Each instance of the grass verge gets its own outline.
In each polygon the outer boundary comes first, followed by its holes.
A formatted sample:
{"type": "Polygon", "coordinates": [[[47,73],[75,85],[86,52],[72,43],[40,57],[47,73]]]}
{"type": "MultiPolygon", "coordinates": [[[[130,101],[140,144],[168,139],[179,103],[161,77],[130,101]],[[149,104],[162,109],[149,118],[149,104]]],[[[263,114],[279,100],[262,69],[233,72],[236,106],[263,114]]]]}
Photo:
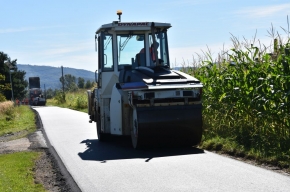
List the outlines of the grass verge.
{"type": "Polygon", "coordinates": [[[0,191],[6,192],[11,191],[29,191],[33,192],[34,191],[36,192],[45,191],[45,190],[42,185],[34,183],[34,175],[33,171],[34,165],[34,161],[39,157],[40,153],[36,152],[17,152],[19,153],[14,153],[10,154],[0,155],[0,191]]]}
{"type": "MultiPolygon", "coordinates": [[[[40,184],[35,184],[34,179],[34,169],[35,160],[40,157],[40,152],[27,152],[20,152],[8,154],[0,154],[0,191],[6,192],[11,191],[45,191],[44,187],[40,184]]],[[[29,106],[14,106],[13,102],[9,101],[4,102],[0,102],[0,136],[7,135],[5,134],[12,135],[9,140],[21,138],[36,130],[35,115],[29,106]]]]}
{"type": "Polygon", "coordinates": [[[87,90],[81,89],[83,90],[79,90],[76,92],[66,92],[65,95],[65,100],[64,102],[60,102],[60,100],[56,99],[59,97],[56,97],[51,99],[47,99],[47,101],[46,105],[49,106],[49,105],[62,107],[80,111],[85,112],[87,113],[88,111],[87,106],[88,108],[87,94],[87,90]]]}
{"type": "MultiPolygon", "coordinates": [[[[18,106],[14,107],[13,105],[10,107],[6,107],[5,110],[2,110],[0,116],[0,136],[7,134],[10,134],[18,132],[23,132],[23,134],[18,136],[21,137],[25,136],[30,133],[31,133],[36,130],[35,118],[35,114],[34,113],[30,108],[31,107],[23,105],[18,107],[18,106]]],[[[0,103],[0,108],[2,109],[5,107],[1,107],[3,103],[0,103]]]]}

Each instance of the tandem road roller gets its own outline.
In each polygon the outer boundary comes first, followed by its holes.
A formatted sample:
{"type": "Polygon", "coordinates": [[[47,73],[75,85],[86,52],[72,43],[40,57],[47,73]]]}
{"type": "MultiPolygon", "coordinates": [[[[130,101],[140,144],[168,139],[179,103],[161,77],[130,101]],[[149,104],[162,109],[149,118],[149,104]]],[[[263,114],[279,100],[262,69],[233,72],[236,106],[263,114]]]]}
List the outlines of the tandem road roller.
{"type": "Polygon", "coordinates": [[[109,135],[131,135],[133,147],[137,148],[149,146],[161,146],[169,144],[176,146],[193,146],[200,143],[202,135],[202,105],[201,98],[203,85],[199,80],[178,70],[171,70],[170,65],[167,31],[172,25],[168,23],[150,22],[121,22],[121,12],[116,12],[119,16],[119,21],[114,21],[111,23],[102,25],[96,32],[95,38],[96,49],[98,53],[98,69],[95,73],[98,86],[92,91],[88,90],[88,113],[90,118],[90,122],[95,121],[97,129],[98,139],[102,141],[106,140],[109,135]]]}

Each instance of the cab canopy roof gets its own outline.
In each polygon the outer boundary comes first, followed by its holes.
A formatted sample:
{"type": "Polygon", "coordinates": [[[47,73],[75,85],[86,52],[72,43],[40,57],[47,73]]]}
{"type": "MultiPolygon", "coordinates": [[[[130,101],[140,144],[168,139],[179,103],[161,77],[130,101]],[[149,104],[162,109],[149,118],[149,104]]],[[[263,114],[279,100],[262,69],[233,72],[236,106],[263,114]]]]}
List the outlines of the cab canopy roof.
{"type": "Polygon", "coordinates": [[[161,30],[167,29],[171,27],[171,24],[169,23],[165,23],[145,22],[122,22],[114,21],[111,23],[102,25],[96,32],[97,33],[98,33],[105,30],[124,31],[144,31],[151,30],[151,25],[154,23],[155,27],[155,28],[159,28],[161,30]]]}

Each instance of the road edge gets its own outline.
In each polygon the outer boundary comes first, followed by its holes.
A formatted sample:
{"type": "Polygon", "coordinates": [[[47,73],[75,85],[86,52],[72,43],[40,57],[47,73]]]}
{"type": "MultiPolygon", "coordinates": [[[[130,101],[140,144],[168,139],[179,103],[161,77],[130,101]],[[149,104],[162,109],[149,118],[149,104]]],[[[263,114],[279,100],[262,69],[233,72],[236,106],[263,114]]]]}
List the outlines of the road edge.
{"type": "Polygon", "coordinates": [[[54,148],[51,144],[43,127],[42,121],[40,116],[39,114],[34,108],[30,107],[34,112],[36,115],[36,122],[37,128],[41,130],[46,141],[47,146],[49,151],[52,155],[53,159],[58,167],[61,173],[66,181],[66,183],[70,188],[72,191],[73,192],[81,192],[81,190],[71,175],[66,168],[64,164],[58,154],[54,148]]]}

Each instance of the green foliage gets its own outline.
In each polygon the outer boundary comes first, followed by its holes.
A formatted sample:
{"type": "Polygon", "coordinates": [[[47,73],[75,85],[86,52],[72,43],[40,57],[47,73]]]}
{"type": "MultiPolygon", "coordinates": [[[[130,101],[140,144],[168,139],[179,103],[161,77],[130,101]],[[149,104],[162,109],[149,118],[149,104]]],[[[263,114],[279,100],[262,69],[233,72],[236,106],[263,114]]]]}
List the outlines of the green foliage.
{"type": "Polygon", "coordinates": [[[52,99],[48,99],[47,101],[47,105],[51,105],[68,108],[80,111],[87,112],[88,101],[87,100],[87,94],[86,90],[80,90],[76,92],[67,92],[65,93],[66,97],[66,102],[62,103],[61,103],[57,101],[57,97],[55,97],[52,99]]]}
{"type": "Polygon", "coordinates": [[[6,83],[5,82],[5,76],[1,74],[0,75],[0,94],[4,95],[1,93],[6,90],[11,90],[10,84],[6,83]]]}
{"type": "Polygon", "coordinates": [[[0,94],[0,102],[2,102],[6,101],[6,97],[1,93],[0,94]]]}
{"type": "Polygon", "coordinates": [[[78,109],[80,109],[87,108],[88,104],[86,95],[80,95],[76,97],[75,107],[78,109]]]}
{"type": "Polygon", "coordinates": [[[61,104],[66,102],[65,93],[64,93],[61,91],[56,91],[55,99],[59,105],[60,104],[61,104]]]}
{"type": "Polygon", "coordinates": [[[89,89],[93,86],[90,80],[87,80],[85,86],[86,89],[89,89]]]}
{"type": "Polygon", "coordinates": [[[270,54],[251,45],[251,47],[233,48],[228,54],[228,60],[225,59],[219,62],[205,61],[202,67],[194,71],[195,75],[204,84],[203,93],[203,111],[205,134],[205,140],[217,137],[231,140],[241,146],[248,151],[253,151],[261,155],[261,157],[275,157],[279,160],[285,160],[290,158],[290,78],[290,56],[288,53],[289,43],[277,45],[277,41],[275,41],[274,53],[270,54]]]}
{"type": "Polygon", "coordinates": [[[83,89],[84,88],[85,82],[84,78],[79,77],[78,80],[78,88],[83,89]]]}
{"type": "Polygon", "coordinates": [[[25,98],[27,91],[26,89],[28,85],[28,83],[25,79],[26,72],[24,71],[20,71],[18,70],[13,72],[13,90],[14,98],[17,99],[21,99],[25,98]]]}
{"type": "Polygon", "coordinates": [[[47,89],[45,93],[46,97],[46,99],[50,99],[54,97],[56,94],[57,90],[54,90],[50,88],[48,89],[47,89]]]}
{"type": "Polygon", "coordinates": [[[42,185],[34,183],[34,172],[33,174],[34,161],[39,157],[40,153],[34,152],[20,152],[16,153],[3,155],[0,155],[0,191],[29,191],[34,192],[45,191],[45,190],[42,185]]]}
{"type": "Polygon", "coordinates": [[[17,67],[17,60],[11,60],[9,56],[3,52],[0,52],[0,91],[9,101],[12,97],[11,89],[10,74],[11,74],[12,85],[13,89],[14,98],[16,98],[21,99],[25,97],[26,92],[26,88],[28,84],[28,83],[25,79],[25,71],[18,70],[17,67]],[[4,63],[10,63],[12,67],[9,70],[9,67],[4,63]]]}
{"type": "Polygon", "coordinates": [[[60,82],[64,84],[64,87],[65,91],[77,91],[78,89],[77,85],[76,84],[76,77],[70,74],[66,74],[66,75],[63,76],[65,77],[60,77],[60,82]]]}

